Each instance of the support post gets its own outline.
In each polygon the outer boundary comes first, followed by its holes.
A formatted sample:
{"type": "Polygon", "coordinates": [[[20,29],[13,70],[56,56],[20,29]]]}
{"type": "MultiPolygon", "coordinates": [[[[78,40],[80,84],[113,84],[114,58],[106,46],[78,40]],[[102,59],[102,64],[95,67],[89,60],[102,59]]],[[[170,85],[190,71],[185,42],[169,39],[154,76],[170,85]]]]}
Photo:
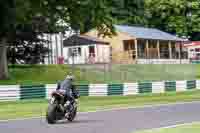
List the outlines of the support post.
{"type": "Polygon", "coordinates": [[[53,64],[54,64],[53,59],[54,61],[53,56],[53,44],[52,37],[53,37],[51,33],[50,35],[50,47],[51,51],[50,55],[51,55],[50,59],[50,63],[53,64]]]}
{"type": "Polygon", "coordinates": [[[99,55],[98,50],[98,46],[99,45],[95,44],[95,51],[94,55],[95,55],[94,59],[94,63],[98,63],[99,61],[99,57],[98,53],[99,55]]]}
{"type": "Polygon", "coordinates": [[[182,41],[180,44],[180,64],[182,64],[182,41]]]}
{"type": "Polygon", "coordinates": [[[50,36],[51,35],[47,34],[48,46],[48,65],[51,64],[50,61],[50,36]]]}
{"type": "Polygon", "coordinates": [[[170,40],[168,44],[169,52],[169,58],[172,59],[172,51],[171,42],[170,40]]]}
{"type": "Polygon", "coordinates": [[[149,59],[149,42],[150,41],[146,40],[146,49],[147,59],[149,59]]]}
{"type": "Polygon", "coordinates": [[[137,42],[138,42],[136,38],[135,40],[135,58],[137,61],[138,57],[138,50],[137,46],[138,46],[137,42]]]}
{"type": "Polygon", "coordinates": [[[55,43],[56,53],[55,64],[58,64],[58,56],[59,58],[58,54],[59,56],[58,52],[59,54],[58,47],[58,41],[57,34],[55,34],[55,43]]]}
{"type": "Polygon", "coordinates": [[[157,49],[158,55],[158,59],[160,59],[160,41],[158,39],[157,44],[157,49]]]}
{"type": "Polygon", "coordinates": [[[59,35],[60,37],[60,45],[61,53],[61,57],[63,57],[63,35],[60,31],[59,35]]]}

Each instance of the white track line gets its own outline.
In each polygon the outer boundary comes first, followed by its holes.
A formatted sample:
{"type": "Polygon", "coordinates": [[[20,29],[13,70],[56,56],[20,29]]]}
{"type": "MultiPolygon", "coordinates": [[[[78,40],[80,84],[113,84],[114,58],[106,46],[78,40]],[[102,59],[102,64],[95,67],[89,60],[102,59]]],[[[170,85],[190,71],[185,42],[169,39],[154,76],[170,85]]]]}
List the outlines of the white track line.
{"type": "MultiPolygon", "coordinates": [[[[180,102],[165,104],[149,105],[138,106],[130,107],[122,107],[116,108],[114,107],[110,109],[100,109],[96,111],[80,112],[77,113],[79,114],[85,114],[92,113],[101,112],[116,111],[120,110],[133,109],[149,108],[157,107],[168,106],[180,105],[184,104],[188,104],[199,103],[200,105],[200,101],[195,101],[191,102],[180,102]]],[[[0,120],[0,122],[16,121],[28,120],[33,119],[39,119],[44,117],[45,116],[41,116],[39,117],[29,117],[25,118],[13,119],[4,120],[0,120]]]]}
{"type": "MultiPolygon", "coordinates": [[[[194,124],[198,124],[200,121],[198,122],[197,120],[196,122],[186,123],[179,124],[167,126],[156,128],[144,130],[141,130],[141,132],[146,132],[144,131],[151,132],[156,131],[164,129],[168,129],[173,128],[184,126],[189,126],[194,124]]],[[[137,132],[138,132],[138,131],[137,130],[137,132]]]]}

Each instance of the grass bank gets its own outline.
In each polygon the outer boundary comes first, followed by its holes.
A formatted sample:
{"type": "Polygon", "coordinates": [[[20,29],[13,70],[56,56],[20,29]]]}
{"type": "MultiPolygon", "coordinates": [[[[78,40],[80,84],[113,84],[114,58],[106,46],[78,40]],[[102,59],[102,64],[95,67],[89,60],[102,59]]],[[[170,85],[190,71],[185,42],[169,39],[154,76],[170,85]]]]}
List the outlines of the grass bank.
{"type": "MultiPolygon", "coordinates": [[[[200,65],[190,64],[168,65],[156,65],[152,64],[146,65],[114,65],[109,66],[99,65],[82,65],[73,67],[73,71],[76,76],[76,82],[79,83],[121,83],[126,82],[147,81],[151,81],[172,80],[191,80],[196,79],[200,77],[200,73],[198,69],[200,65]]],[[[10,78],[6,80],[0,80],[0,84],[44,84],[55,83],[59,80],[63,80],[68,72],[72,71],[71,67],[67,65],[15,65],[13,66],[9,66],[9,70],[10,78]]]]}
{"type": "Polygon", "coordinates": [[[136,133],[199,133],[200,129],[200,123],[191,123],[193,124],[188,124],[184,125],[171,128],[164,128],[146,131],[138,132],[136,133]]]}
{"type": "MultiPolygon", "coordinates": [[[[115,108],[122,107],[132,107],[148,105],[153,105],[169,103],[182,102],[200,101],[200,90],[194,90],[196,91],[192,91],[177,93],[155,94],[146,94],[134,96],[119,96],[99,97],[81,97],[79,101],[79,112],[95,111],[98,110],[115,108]]],[[[8,102],[4,102],[0,103],[0,119],[11,119],[15,118],[32,117],[44,116],[47,106],[47,100],[29,100],[27,101],[8,102]]]]}

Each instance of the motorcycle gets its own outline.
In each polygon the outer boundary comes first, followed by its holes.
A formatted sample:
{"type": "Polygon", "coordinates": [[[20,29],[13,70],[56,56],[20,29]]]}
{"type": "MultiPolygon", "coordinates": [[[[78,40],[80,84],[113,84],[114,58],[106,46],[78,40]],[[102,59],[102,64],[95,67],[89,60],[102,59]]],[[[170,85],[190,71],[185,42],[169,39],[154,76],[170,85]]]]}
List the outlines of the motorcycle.
{"type": "Polygon", "coordinates": [[[46,119],[49,124],[53,124],[60,120],[66,119],[71,122],[74,120],[77,114],[77,102],[79,101],[75,100],[72,104],[69,100],[65,101],[64,92],[60,91],[56,90],[58,91],[54,91],[51,95],[51,99],[50,97],[48,108],[46,114],[46,119]],[[66,115],[67,113],[67,117],[66,115]]]}

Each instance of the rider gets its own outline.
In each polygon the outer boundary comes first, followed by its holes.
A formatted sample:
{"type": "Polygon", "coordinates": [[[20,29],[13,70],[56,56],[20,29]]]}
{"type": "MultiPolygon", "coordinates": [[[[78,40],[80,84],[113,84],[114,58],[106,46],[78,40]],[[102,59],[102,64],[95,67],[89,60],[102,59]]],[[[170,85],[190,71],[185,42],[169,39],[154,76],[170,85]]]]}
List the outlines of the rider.
{"type": "MultiPolygon", "coordinates": [[[[63,81],[59,82],[56,90],[64,90],[65,94],[64,93],[65,97],[65,101],[69,100],[70,101],[70,105],[71,105],[72,105],[75,100],[75,98],[78,98],[79,96],[77,91],[74,85],[73,86],[74,77],[71,73],[70,75],[67,75],[65,79],[63,81]]],[[[71,112],[72,106],[70,106],[70,110],[71,112]]]]}

